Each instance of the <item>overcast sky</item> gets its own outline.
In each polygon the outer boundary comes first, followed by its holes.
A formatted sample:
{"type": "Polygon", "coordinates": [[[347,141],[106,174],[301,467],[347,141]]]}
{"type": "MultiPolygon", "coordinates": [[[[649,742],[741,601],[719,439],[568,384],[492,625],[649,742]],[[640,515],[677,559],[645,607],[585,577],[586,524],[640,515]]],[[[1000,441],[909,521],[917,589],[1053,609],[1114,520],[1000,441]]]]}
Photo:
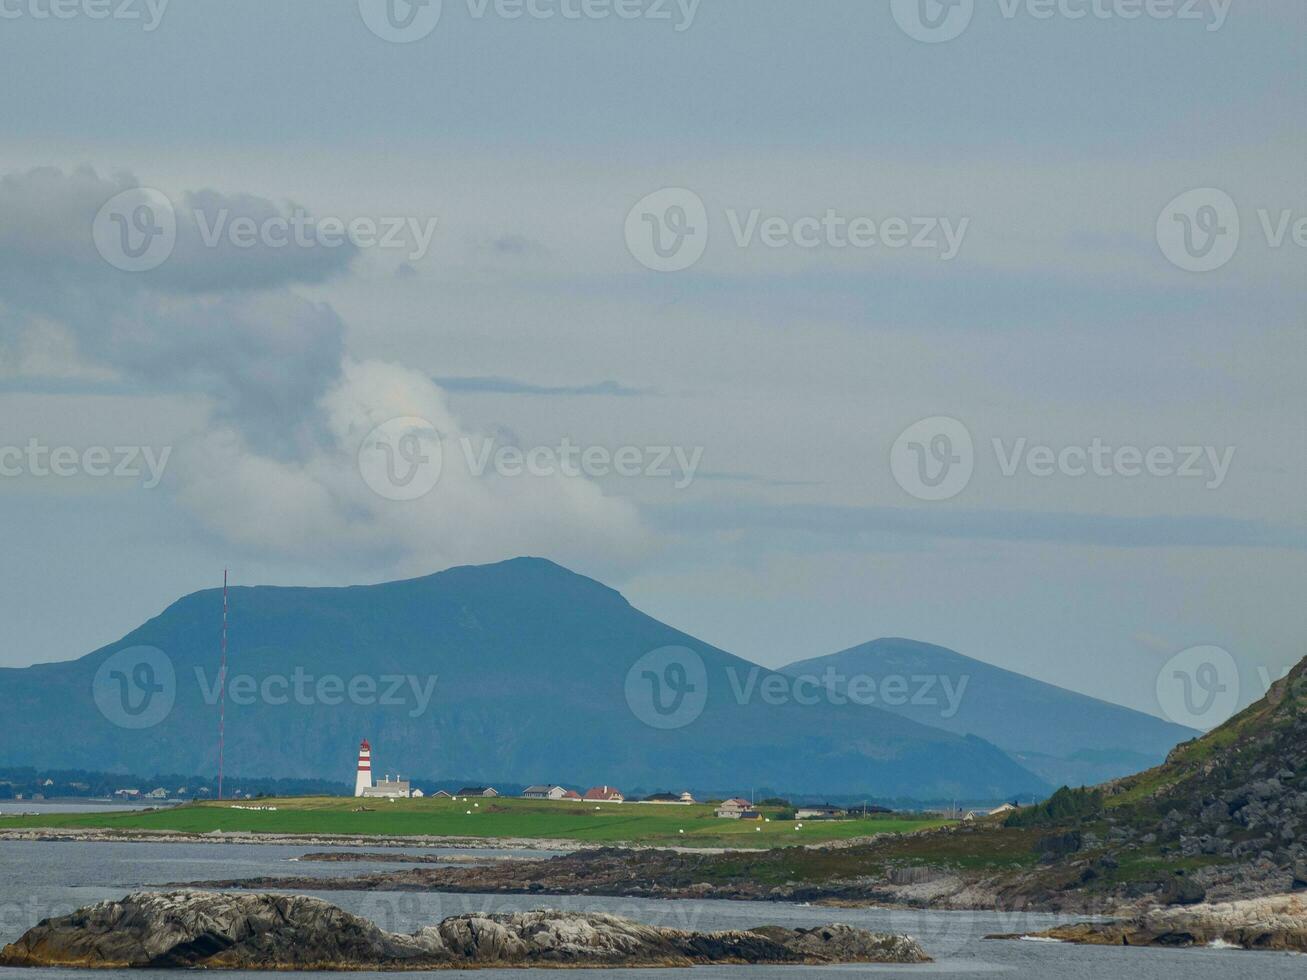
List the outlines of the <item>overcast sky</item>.
{"type": "Polygon", "coordinates": [[[0,666],[74,658],[115,640],[183,594],[219,584],[224,565],[238,584],[348,584],[380,581],[525,554],[545,555],[617,587],[639,608],[734,653],[773,666],[893,634],[922,640],[1157,714],[1156,678],[1170,658],[1194,645],[1220,645],[1241,665],[1241,701],[1305,654],[1307,246],[1306,6],[1274,0],[1156,2],[1139,18],[1130,0],[974,0],[934,32],[898,0],[539,0],[528,9],[464,0],[418,9],[404,44],[382,39],[371,0],[138,0],[106,20],[76,2],[68,19],[47,18],[48,0],[0,0],[0,450],[2,523],[0,666]],[[371,431],[397,417],[425,419],[442,438],[440,480],[418,499],[395,499],[360,460],[371,431]],[[176,216],[176,244],[157,268],[125,272],[104,256],[127,226],[100,209],[132,187],[150,187],[176,216]],[[393,242],[237,244],[214,220],[373,219],[393,242]],[[585,471],[517,475],[492,461],[505,445],[548,459],[592,449],[585,471]],[[103,476],[93,447],[140,448],[136,476],[103,476]],[[74,448],[73,476],[46,475],[25,450],[74,448]],[[688,268],[658,272],[652,232],[691,249],[688,268]],[[1175,248],[1183,231],[1222,236],[1213,251],[1189,247],[1191,270],[1175,248]],[[598,465],[626,447],[631,476],[598,465]]]}

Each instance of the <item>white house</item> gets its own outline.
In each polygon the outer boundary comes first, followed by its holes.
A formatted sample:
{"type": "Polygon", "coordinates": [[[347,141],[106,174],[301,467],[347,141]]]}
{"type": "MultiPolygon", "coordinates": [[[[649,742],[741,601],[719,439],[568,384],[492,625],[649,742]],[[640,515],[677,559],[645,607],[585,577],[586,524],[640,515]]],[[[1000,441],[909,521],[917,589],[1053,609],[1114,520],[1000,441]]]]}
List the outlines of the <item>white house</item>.
{"type": "Polygon", "coordinates": [[[759,815],[750,802],[740,798],[733,798],[723,802],[714,812],[717,817],[723,819],[758,819],[759,815]]]}
{"type": "Polygon", "coordinates": [[[360,796],[368,798],[387,798],[391,799],[404,798],[410,798],[412,793],[409,781],[396,778],[392,780],[388,774],[383,779],[371,786],[363,788],[360,796]]]}
{"type": "Polygon", "coordinates": [[[837,819],[847,816],[847,810],[827,804],[813,805],[800,806],[796,808],[795,816],[796,820],[813,819],[837,819]]]}

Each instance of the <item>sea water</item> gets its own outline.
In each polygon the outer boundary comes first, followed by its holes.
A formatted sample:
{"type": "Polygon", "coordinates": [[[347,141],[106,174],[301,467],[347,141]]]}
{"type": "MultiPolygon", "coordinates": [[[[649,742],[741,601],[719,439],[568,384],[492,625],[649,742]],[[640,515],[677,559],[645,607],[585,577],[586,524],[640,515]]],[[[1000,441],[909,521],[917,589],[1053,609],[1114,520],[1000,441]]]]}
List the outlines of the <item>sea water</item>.
{"type": "MultiPolygon", "coordinates": [[[[704,967],[691,970],[587,970],[579,974],[587,980],[654,980],[742,978],[848,977],[858,975],[981,977],[1082,980],[1227,980],[1231,977],[1302,978],[1307,960],[1297,956],[1222,949],[1170,950],[1072,946],[1048,942],[984,940],[986,933],[1033,932],[1069,919],[1052,915],[840,909],[795,904],[684,900],[662,901],[614,898],[310,891],[390,930],[408,932],[447,916],[470,912],[492,913],[546,907],[616,913],[656,925],[708,931],[771,924],[806,927],[836,921],[870,929],[908,933],[917,937],[937,962],[911,966],[774,967],[704,967]]],[[[296,861],[307,851],[348,851],[352,848],[208,843],[186,844],[0,841],[0,942],[10,942],[41,919],[101,900],[173,882],[266,875],[332,877],[404,867],[394,863],[327,863],[296,861]]],[[[448,971],[481,980],[559,979],[558,970],[448,971]]],[[[528,851],[420,849],[422,854],[535,856],[528,851]]],[[[89,980],[91,973],[70,970],[42,970],[48,980],[89,980]]],[[[32,971],[0,969],[0,980],[34,980],[32,971]]],[[[97,971],[94,978],[140,979],[130,971],[97,971]]]]}

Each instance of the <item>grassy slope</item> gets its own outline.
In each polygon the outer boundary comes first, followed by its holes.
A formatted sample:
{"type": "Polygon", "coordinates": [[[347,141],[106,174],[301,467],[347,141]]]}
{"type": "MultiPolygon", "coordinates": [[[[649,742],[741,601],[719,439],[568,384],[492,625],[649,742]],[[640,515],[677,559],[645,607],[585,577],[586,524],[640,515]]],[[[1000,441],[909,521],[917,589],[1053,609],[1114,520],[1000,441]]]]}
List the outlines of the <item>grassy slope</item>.
{"type": "Polygon", "coordinates": [[[277,811],[233,809],[231,804],[209,802],[147,812],[87,813],[0,817],[0,829],[47,827],[208,833],[214,831],[307,834],[403,836],[424,835],[493,838],[566,839],[597,843],[678,844],[693,846],[771,847],[850,839],[874,834],[907,832],[940,825],[941,821],[905,819],[882,816],[843,821],[805,821],[798,830],[794,822],[763,823],[717,819],[711,806],[601,805],[508,799],[464,801],[432,800],[367,801],[368,812],[354,812],[361,802],[351,798],[325,797],[257,801],[259,805],[277,806],[277,811]]]}
{"type": "Polygon", "coordinates": [[[1151,800],[1163,800],[1184,791],[1186,783],[1200,780],[1225,757],[1244,748],[1269,741],[1293,724],[1295,715],[1307,709],[1307,659],[1294,668],[1287,677],[1276,684],[1267,695],[1204,736],[1179,745],[1163,765],[1116,781],[1108,786],[1108,808],[1127,808],[1151,800]]]}
{"type": "MultiPolygon", "coordinates": [[[[1090,818],[1030,827],[1009,827],[994,819],[837,850],[794,849],[753,855],[726,854],[695,866],[694,879],[723,884],[748,880],[770,884],[836,885],[862,878],[881,879],[894,868],[925,866],[1005,878],[1013,904],[1061,893],[1076,893],[1087,898],[1117,895],[1140,883],[1160,886],[1148,892],[1164,902],[1177,900],[1176,881],[1201,868],[1231,863],[1229,856],[1180,854],[1172,834],[1146,844],[1140,836],[1158,829],[1165,815],[1175,807],[1188,814],[1198,800],[1248,778],[1245,771],[1255,762],[1282,758],[1286,742],[1295,739],[1295,720],[1307,712],[1307,664],[1306,660],[1264,698],[1208,734],[1177,747],[1164,765],[1104,785],[1106,811],[1090,818]],[[1059,861],[1040,862],[1048,837],[1075,831],[1098,842],[1059,861]],[[1115,846],[1109,838],[1114,828],[1132,831],[1130,847],[1115,846]]],[[[1236,827],[1230,833],[1236,840],[1247,833],[1236,827]]]]}

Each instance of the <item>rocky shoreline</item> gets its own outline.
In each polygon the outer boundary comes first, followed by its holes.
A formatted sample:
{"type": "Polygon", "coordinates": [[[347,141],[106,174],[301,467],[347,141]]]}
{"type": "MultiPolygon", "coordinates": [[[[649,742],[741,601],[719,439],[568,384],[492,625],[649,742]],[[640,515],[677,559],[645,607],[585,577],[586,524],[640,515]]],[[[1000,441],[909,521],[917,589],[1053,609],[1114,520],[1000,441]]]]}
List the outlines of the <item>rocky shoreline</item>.
{"type": "Polygon", "coordinates": [[[217,831],[203,834],[165,831],[118,830],[83,828],[0,828],[0,841],[55,842],[102,842],[123,843],[283,845],[308,847],[335,846],[390,848],[434,848],[480,850],[534,850],[564,853],[584,849],[595,845],[567,839],[501,838],[494,839],[427,835],[398,836],[360,835],[316,835],[217,831]]]}
{"type": "Polygon", "coordinates": [[[506,862],[516,862],[537,860],[526,856],[493,854],[443,855],[417,854],[393,851],[383,852],[340,851],[336,852],[311,852],[289,860],[301,863],[388,863],[416,865],[482,865],[506,862]]]}
{"type": "Polygon", "coordinates": [[[461,915],[428,925],[409,935],[391,933],[320,899],[300,896],[174,892],[132,894],[121,900],[101,902],[60,918],[45,920],[0,951],[0,966],[31,967],[282,970],[416,970],[520,967],[685,967],[713,964],[822,965],[856,963],[928,963],[931,959],[913,939],[834,924],[804,930],[765,925],[749,930],[703,933],[650,926],[612,915],[545,910],[494,915],[461,915]]]}
{"type": "MultiPolygon", "coordinates": [[[[1083,945],[1184,947],[1228,946],[1252,950],[1307,952],[1307,902],[1302,895],[1279,895],[1264,898],[1226,903],[1152,909],[1140,915],[1115,921],[1078,923],[1055,927],[1032,937],[1083,945]]],[[[1009,934],[985,937],[992,939],[1017,939],[1030,937],[1009,934]]]]}
{"type": "MultiPolygon", "coordinates": [[[[998,893],[981,880],[954,872],[929,869],[898,869],[885,878],[842,879],[825,882],[791,881],[771,884],[769,875],[740,874],[725,880],[716,877],[715,855],[603,848],[547,858],[530,858],[494,863],[399,868],[349,876],[328,877],[293,875],[165,883],[161,887],[188,887],[223,890],[438,892],[466,894],[509,894],[551,896],[588,896],[673,900],[677,899],[812,903],[835,907],[884,906],[989,909],[1000,907],[998,893]]],[[[742,860],[755,862],[775,859],[774,854],[739,855],[742,860]]]]}

